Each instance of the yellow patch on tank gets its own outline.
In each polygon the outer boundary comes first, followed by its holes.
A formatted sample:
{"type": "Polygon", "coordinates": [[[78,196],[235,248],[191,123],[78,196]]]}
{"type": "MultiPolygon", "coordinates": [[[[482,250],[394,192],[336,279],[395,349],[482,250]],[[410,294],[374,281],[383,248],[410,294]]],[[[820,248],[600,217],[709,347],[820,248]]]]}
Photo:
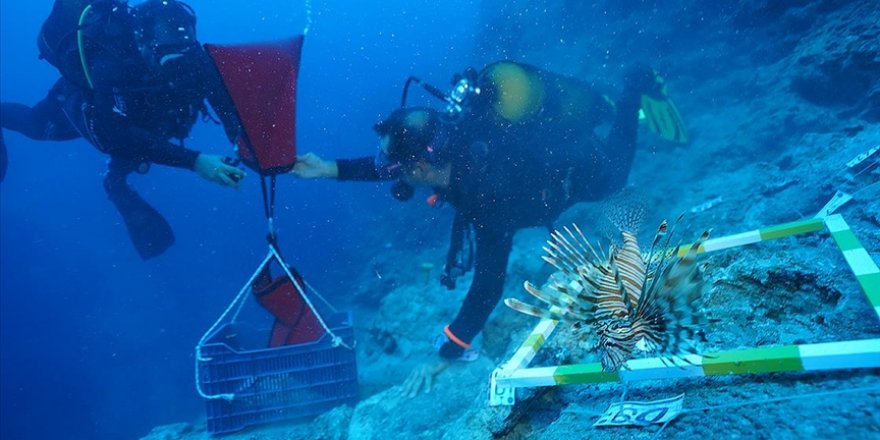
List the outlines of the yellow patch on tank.
{"type": "Polygon", "coordinates": [[[513,63],[497,63],[488,74],[497,90],[497,94],[494,109],[497,114],[510,122],[516,123],[536,113],[541,109],[545,96],[545,88],[543,82],[534,74],[513,63]]]}

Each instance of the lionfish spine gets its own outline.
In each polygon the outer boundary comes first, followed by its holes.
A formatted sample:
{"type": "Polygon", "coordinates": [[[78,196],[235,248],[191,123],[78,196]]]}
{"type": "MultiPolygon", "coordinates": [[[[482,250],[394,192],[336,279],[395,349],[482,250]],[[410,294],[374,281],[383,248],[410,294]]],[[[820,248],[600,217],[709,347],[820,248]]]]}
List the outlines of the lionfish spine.
{"type": "Polygon", "coordinates": [[[548,244],[559,250],[565,254],[575,266],[583,266],[591,264],[577,249],[573,247],[559,231],[554,231],[550,234],[552,240],[548,240],[548,244]]]}
{"type": "MultiPolygon", "coordinates": [[[[566,225],[562,228],[571,240],[565,239],[572,251],[577,253],[581,256],[581,260],[585,261],[584,265],[596,265],[598,258],[591,246],[586,241],[586,247],[584,246],[584,242],[577,238],[566,225]]],[[[557,231],[557,234],[562,238],[562,234],[557,231]]]]}
{"type": "Polygon", "coordinates": [[[580,238],[580,242],[584,244],[589,250],[592,257],[593,261],[600,261],[601,259],[594,247],[590,244],[589,240],[585,236],[585,235],[576,224],[572,225],[580,238]]]}
{"type": "Polygon", "coordinates": [[[552,258],[562,263],[573,272],[582,264],[574,259],[567,252],[552,241],[548,240],[547,243],[549,247],[544,247],[543,250],[552,258]]]}
{"type": "MultiPolygon", "coordinates": [[[[571,275],[573,270],[576,268],[570,268],[560,262],[556,259],[548,255],[542,255],[541,258],[547,263],[551,265],[566,275],[571,275]]],[[[545,251],[548,250],[544,247],[545,251]]]]}
{"type": "Polygon", "coordinates": [[[629,307],[634,309],[641,295],[644,281],[644,277],[647,272],[646,267],[646,263],[643,259],[637,243],[636,237],[632,234],[627,232],[623,232],[624,244],[616,256],[614,260],[617,264],[620,277],[626,292],[626,302],[629,307]]]}
{"type": "Polygon", "coordinates": [[[512,309],[524,314],[543,319],[550,319],[558,321],[574,321],[578,319],[577,317],[569,316],[549,310],[542,309],[532,305],[527,304],[514,298],[506,298],[504,301],[505,305],[512,309]]]}

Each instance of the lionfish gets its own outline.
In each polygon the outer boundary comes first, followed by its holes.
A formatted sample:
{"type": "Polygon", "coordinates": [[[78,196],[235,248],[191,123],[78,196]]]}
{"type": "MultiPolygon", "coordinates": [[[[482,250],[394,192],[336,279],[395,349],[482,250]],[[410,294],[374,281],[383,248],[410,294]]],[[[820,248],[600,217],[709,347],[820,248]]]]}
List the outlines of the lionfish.
{"type": "Polygon", "coordinates": [[[629,360],[644,354],[658,355],[664,363],[681,359],[687,354],[698,354],[692,342],[707,321],[697,308],[704,288],[699,268],[695,263],[697,250],[709,238],[708,230],[679,257],[679,247],[669,250],[669,237],[665,242],[660,256],[654,257],[654,249],[667,233],[667,221],[662,221],[647,257],[643,257],[634,233],[622,231],[623,245],[611,247],[607,258],[600,258],[577,226],[563,228],[565,233],[554,231],[542,258],[561,272],[561,276],[554,279],[542,290],[526,280],[524,289],[550,307],[542,308],[511,298],[504,299],[507,306],[524,314],[570,323],[576,337],[596,341],[590,351],[598,351],[604,371],[618,371],[629,360]]]}

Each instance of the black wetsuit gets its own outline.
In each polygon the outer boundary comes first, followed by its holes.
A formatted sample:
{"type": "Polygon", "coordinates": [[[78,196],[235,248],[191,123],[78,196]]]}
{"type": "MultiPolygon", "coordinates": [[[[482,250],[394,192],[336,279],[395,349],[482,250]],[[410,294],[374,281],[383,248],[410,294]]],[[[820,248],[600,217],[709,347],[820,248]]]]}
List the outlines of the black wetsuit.
{"type": "MultiPolygon", "coordinates": [[[[537,226],[550,226],[560,213],[577,202],[601,199],[625,186],[635,152],[640,94],[628,89],[617,103],[617,110],[607,142],[600,142],[590,129],[545,125],[553,131],[531,129],[518,132],[513,126],[483,129],[491,125],[477,119],[458,127],[452,141],[456,152],[452,163],[450,185],[444,189],[435,189],[440,197],[456,208],[456,220],[472,223],[475,233],[474,279],[459,312],[446,330],[468,345],[482,329],[501,297],[514,234],[518,229],[537,226]]],[[[339,180],[389,180],[390,174],[375,168],[373,158],[360,158],[352,160],[338,160],[339,180]]],[[[451,339],[440,348],[440,356],[456,359],[464,349],[451,339]]]]}
{"type": "Polygon", "coordinates": [[[42,101],[31,107],[15,103],[2,103],[2,127],[19,132],[33,140],[68,140],[82,137],[115,160],[153,163],[181,168],[192,169],[199,152],[172,143],[170,139],[185,139],[200,113],[205,108],[204,101],[208,100],[223,122],[231,140],[238,134],[238,125],[218,75],[206,54],[202,54],[184,84],[172,84],[170,80],[158,78],[154,84],[133,84],[129,90],[123,89],[98,91],[84,90],[60,78],[42,101]]]}
{"type": "Polygon", "coordinates": [[[127,184],[126,177],[133,171],[145,172],[151,163],[192,170],[200,152],[183,147],[182,140],[187,137],[199,114],[206,114],[206,99],[223,123],[230,141],[239,135],[240,125],[216,69],[205,51],[194,53],[185,68],[176,71],[174,77],[143,77],[143,71],[124,70],[101,76],[115,79],[112,86],[103,85],[91,90],[71,83],[63,78],[59,79],[44,99],[32,107],[15,103],[0,103],[0,125],[36,140],[68,140],[82,137],[111,157],[104,183],[109,197],[123,216],[135,246],[144,259],[159,255],[173,243],[174,237],[166,221],[127,184]]]}

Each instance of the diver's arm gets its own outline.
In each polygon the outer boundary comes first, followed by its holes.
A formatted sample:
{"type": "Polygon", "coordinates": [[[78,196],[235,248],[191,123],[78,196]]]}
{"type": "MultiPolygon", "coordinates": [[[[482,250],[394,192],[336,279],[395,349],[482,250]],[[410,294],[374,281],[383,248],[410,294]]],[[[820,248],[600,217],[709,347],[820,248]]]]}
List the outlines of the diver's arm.
{"type": "Polygon", "coordinates": [[[92,106],[88,107],[90,111],[86,112],[85,130],[90,141],[103,152],[117,158],[140,163],[145,162],[192,170],[206,180],[226,186],[238,187],[239,181],[245,177],[244,172],[237,167],[227,164],[223,156],[202,153],[170,142],[153,131],[134,124],[123,112],[118,110],[113,95],[100,93],[95,95],[92,106]]]}
{"type": "Polygon", "coordinates": [[[325,160],[313,153],[308,153],[297,157],[296,163],[290,173],[302,179],[324,179],[337,178],[339,171],[336,162],[325,160]]]}
{"type": "MultiPolygon", "coordinates": [[[[134,127],[129,127],[118,132],[129,134],[126,138],[127,142],[123,147],[105,149],[111,156],[136,162],[146,162],[191,170],[206,180],[225,186],[237,187],[246,174],[240,169],[226,163],[223,156],[203,153],[176,145],[164,140],[157,138],[148,131],[134,127]]],[[[111,145],[120,145],[114,141],[111,145]]],[[[102,138],[102,143],[106,141],[102,138]]]]}
{"type": "Polygon", "coordinates": [[[174,144],[157,136],[148,130],[126,124],[124,119],[119,118],[111,129],[105,128],[98,136],[101,144],[99,148],[114,156],[139,162],[147,162],[174,167],[193,170],[200,152],[174,144]]]}
{"type": "Polygon", "coordinates": [[[134,127],[130,127],[124,132],[129,134],[128,143],[124,148],[119,148],[111,154],[114,156],[139,162],[147,162],[191,170],[206,180],[225,186],[238,187],[239,181],[245,177],[245,173],[240,169],[227,163],[223,156],[203,153],[176,145],[162,139],[158,139],[148,131],[134,127]]]}
{"type": "Polygon", "coordinates": [[[225,186],[238,187],[239,181],[245,177],[244,172],[238,168],[226,163],[223,156],[203,153],[174,144],[157,136],[151,132],[142,128],[124,124],[127,120],[121,118],[116,118],[113,128],[107,129],[106,124],[103,130],[93,137],[99,148],[106,153],[118,158],[133,161],[137,163],[146,162],[192,170],[206,180],[225,186]]]}
{"type": "Polygon", "coordinates": [[[119,111],[113,95],[106,93],[96,93],[92,101],[92,105],[87,115],[85,124],[89,140],[100,150],[113,156],[138,162],[149,162],[178,168],[193,169],[196,159],[201,153],[172,143],[152,131],[134,124],[125,114],[119,111]]]}
{"type": "Polygon", "coordinates": [[[68,140],[80,137],[76,129],[67,118],[63,109],[64,102],[74,99],[69,92],[71,88],[64,79],[59,79],[43,99],[31,107],[23,104],[7,102],[0,103],[0,127],[18,132],[33,140],[68,140]]]}
{"type": "Polygon", "coordinates": [[[446,327],[447,342],[440,347],[440,356],[446,358],[455,358],[460,357],[466,347],[482,329],[501,297],[503,291],[506,272],[512,245],[513,232],[498,228],[476,226],[476,249],[473,281],[454,321],[446,327]]]}
{"type": "Polygon", "coordinates": [[[391,180],[391,177],[385,177],[375,165],[375,159],[372,157],[363,157],[354,159],[336,159],[337,175],[337,179],[341,181],[376,181],[391,180]]]}
{"type": "Polygon", "coordinates": [[[332,161],[323,159],[313,153],[307,153],[297,157],[297,162],[291,173],[298,177],[306,179],[329,178],[336,179],[340,181],[383,181],[392,180],[395,176],[390,169],[378,169],[375,165],[374,157],[365,157],[353,159],[339,159],[332,161]]]}

